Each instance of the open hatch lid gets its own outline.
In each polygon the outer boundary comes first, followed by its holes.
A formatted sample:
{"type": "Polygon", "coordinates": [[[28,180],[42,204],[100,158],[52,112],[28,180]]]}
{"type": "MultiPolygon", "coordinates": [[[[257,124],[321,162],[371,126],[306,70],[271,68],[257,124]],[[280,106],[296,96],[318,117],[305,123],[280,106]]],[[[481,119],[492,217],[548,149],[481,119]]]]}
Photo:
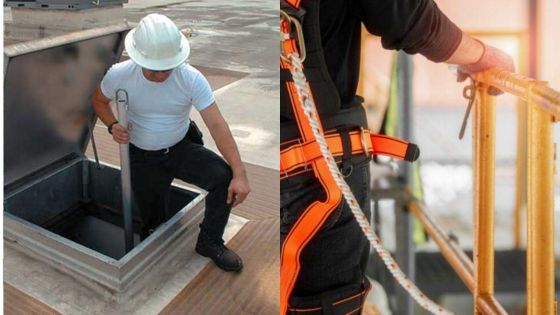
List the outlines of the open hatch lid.
{"type": "Polygon", "coordinates": [[[124,38],[130,27],[126,22],[117,25],[81,31],[35,41],[20,43],[5,47],[4,58],[4,181],[5,187],[16,182],[26,182],[25,178],[55,163],[71,156],[82,155],[88,144],[90,132],[89,126],[95,124],[95,115],[91,103],[91,96],[110,66],[119,60],[123,49],[124,38]]]}

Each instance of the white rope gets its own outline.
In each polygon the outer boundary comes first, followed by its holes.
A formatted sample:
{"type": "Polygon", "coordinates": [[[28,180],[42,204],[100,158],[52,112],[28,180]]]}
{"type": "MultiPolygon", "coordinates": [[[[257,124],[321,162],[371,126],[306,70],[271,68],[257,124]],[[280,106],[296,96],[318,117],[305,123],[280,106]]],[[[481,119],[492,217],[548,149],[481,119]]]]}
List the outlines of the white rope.
{"type": "Polygon", "coordinates": [[[291,62],[290,71],[293,77],[299,99],[304,112],[308,119],[312,130],[318,144],[323,157],[326,161],[331,174],[344,197],[360,227],[375,250],[379,255],[390,272],[397,281],[422,308],[434,314],[443,315],[454,314],[431,300],[423,294],[420,290],[402,271],[388,251],[384,248],[380,239],[372,230],[366,217],[363,213],[356,199],[340,171],[331,152],[329,150],[324,136],[320,130],[320,125],[318,117],[316,115],[316,108],[308,88],[307,80],[304,74],[301,60],[298,53],[293,53],[289,56],[291,62]]]}

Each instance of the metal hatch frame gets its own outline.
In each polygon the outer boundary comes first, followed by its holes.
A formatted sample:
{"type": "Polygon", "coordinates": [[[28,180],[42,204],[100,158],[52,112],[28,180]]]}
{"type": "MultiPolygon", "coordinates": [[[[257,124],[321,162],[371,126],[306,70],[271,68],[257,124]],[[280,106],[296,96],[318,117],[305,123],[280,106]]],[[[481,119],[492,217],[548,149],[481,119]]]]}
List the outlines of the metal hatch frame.
{"type": "Polygon", "coordinates": [[[95,8],[117,6],[121,6],[125,3],[128,3],[128,0],[75,0],[71,1],[67,0],[36,0],[32,1],[28,0],[4,0],[4,7],[23,8],[39,9],[43,9],[74,10],[79,10],[95,8]]]}
{"type": "MultiPolygon", "coordinates": [[[[103,287],[114,293],[123,292],[139,277],[158,261],[161,257],[171,246],[189,227],[196,226],[197,221],[201,219],[205,206],[204,202],[207,192],[197,189],[173,183],[174,187],[199,194],[195,198],[158,228],[146,239],[120,259],[115,259],[81,245],[7,212],[4,212],[4,244],[47,263],[52,266],[79,279],[84,278],[103,287]]],[[[102,162],[105,168],[119,169],[115,166],[102,162]]],[[[84,160],[88,163],[95,163],[91,160],[84,160]]]]}

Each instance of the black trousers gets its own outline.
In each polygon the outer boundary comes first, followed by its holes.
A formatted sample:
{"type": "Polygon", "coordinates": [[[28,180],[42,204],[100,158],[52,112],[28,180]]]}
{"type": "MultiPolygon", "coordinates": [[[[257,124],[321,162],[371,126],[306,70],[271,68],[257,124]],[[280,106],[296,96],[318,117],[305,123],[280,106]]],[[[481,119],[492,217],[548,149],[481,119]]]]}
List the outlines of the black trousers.
{"type": "Polygon", "coordinates": [[[143,237],[147,236],[149,230],[154,229],[171,217],[167,206],[168,202],[168,193],[172,180],[176,178],[197,186],[207,191],[205,213],[201,226],[201,232],[208,240],[223,242],[222,238],[232,207],[226,203],[228,187],[232,178],[232,172],[230,166],[217,154],[202,145],[191,141],[186,137],[167,151],[145,151],[131,144],[130,149],[131,177],[135,213],[141,218],[141,228],[143,237]]]}
{"type": "MultiPolygon", "coordinates": [[[[305,304],[306,297],[323,296],[328,292],[339,293],[342,288],[353,288],[357,289],[361,287],[369,254],[369,244],[346,203],[343,199],[339,206],[327,220],[321,229],[305,248],[301,255],[301,269],[292,294],[291,306],[296,307],[299,302],[305,304]]],[[[319,182],[309,173],[282,180],[281,191],[281,244],[299,216],[313,201],[325,199],[325,193],[319,182]]],[[[369,159],[363,157],[352,157],[353,170],[346,179],[366,216],[370,218],[370,189],[369,159]]]]}

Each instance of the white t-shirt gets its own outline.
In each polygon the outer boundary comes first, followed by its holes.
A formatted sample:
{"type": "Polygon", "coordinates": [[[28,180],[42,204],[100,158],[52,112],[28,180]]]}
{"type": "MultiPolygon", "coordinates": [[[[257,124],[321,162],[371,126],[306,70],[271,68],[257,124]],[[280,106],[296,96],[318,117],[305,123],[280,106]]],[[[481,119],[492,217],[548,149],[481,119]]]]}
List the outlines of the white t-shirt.
{"type": "Polygon", "coordinates": [[[147,150],[158,150],[170,147],[179,142],[187,133],[189,126],[189,117],[192,107],[200,111],[211,105],[215,100],[209,84],[205,77],[195,68],[187,64],[182,64],[173,70],[169,77],[163,82],[159,83],[150,81],[143,75],[142,68],[130,59],[112,66],[106,74],[101,83],[101,91],[108,99],[115,99],[115,94],[118,89],[125,89],[129,96],[128,120],[133,126],[130,135],[130,142],[140,148],[147,150]]]}

